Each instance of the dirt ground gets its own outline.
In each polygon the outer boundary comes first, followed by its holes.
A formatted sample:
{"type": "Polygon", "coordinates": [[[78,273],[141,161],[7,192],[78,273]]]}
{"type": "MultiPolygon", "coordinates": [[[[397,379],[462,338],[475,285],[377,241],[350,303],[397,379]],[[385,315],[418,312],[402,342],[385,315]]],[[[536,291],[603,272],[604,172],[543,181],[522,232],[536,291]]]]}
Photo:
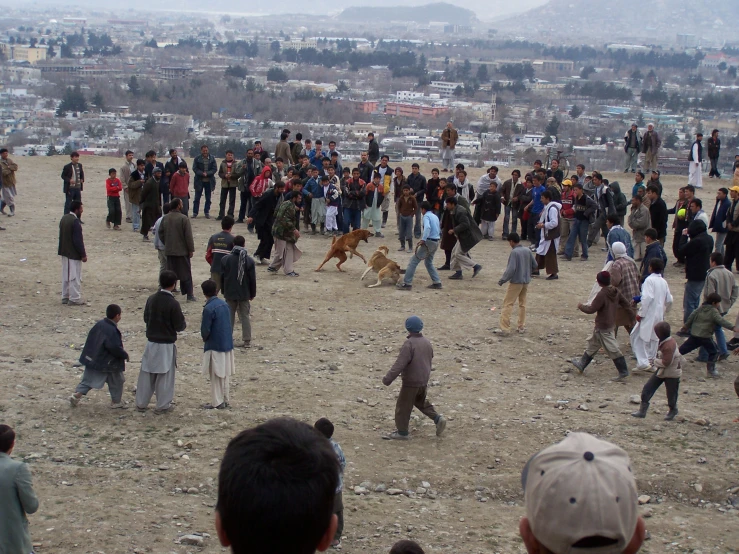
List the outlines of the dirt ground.
{"type": "MultiPolygon", "coordinates": [[[[124,345],[131,355],[124,398],[131,406],[145,340],[142,313],[146,298],[156,290],[158,263],[154,248],[126,225],[122,233],[106,229],[104,180],[109,167],[119,167],[122,160],[98,157],[82,159],[86,171],[84,233],[89,259],[83,270],[84,308],[71,308],[60,304],[60,265],[56,250],[63,199],[59,175],[66,158],[19,158],[17,217],[1,219],[0,248],[3,300],[0,315],[0,420],[19,432],[14,457],[28,461],[42,506],[30,519],[33,540],[39,553],[150,553],[221,552],[213,524],[218,463],[228,441],[241,430],[274,417],[289,416],[311,423],[325,415],[332,420],[348,461],[345,477],[345,552],[387,552],[394,541],[411,537],[432,553],[523,553],[516,528],[524,512],[519,473],[529,456],[573,431],[586,431],[615,442],[630,452],[640,492],[652,498],[642,509],[650,534],[644,552],[736,552],[739,547],[738,509],[739,463],[739,403],[731,386],[738,367],[733,360],[719,364],[722,380],[704,380],[705,367],[691,361],[682,378],[679,421],[667,423],[664,389],[659,390],[646,420],[632,419],[629,396],[639,394],[647,377],[634,376],[625,383],[610,383],[616,369],[601,355],[583,376],[570,373],[569,358],[581,354],[594,318],[577,312],[606,256],[596,248],[588,262],[562,262],[559,281],[535,280],[529,288],[527,334],[501,339],[494,334],[505,289],[497,286],[510,249],[505,241],[484,242],[471,253],[485,267],[479,278],[453,282],[443,275],[444,290],[427,291],[428,277],[420,267],[412,293],[397,291],[389,284],[374,290],[359,282],[362,260],[350,260],[343,275],[332,266],[314,273],[328,246],[326,237],[303,237],[299,243],[305,255],[296,267],[300,278],[268,275],[264,266],[258,267],[258,292],[252,308],[255,349],[236,352],[238,372],[233,381],[231,411],[204,411],[199,407],[209,400],[209,386],[199,369],[203,346],[199,331],[202,302],[183,304],[189,326],[180,339],[175,412],[168,415],[108,410],[108,391],[92,391],[76,410],[66,401],[80,379],[81,367],[74,367],[88,330],[111,302],[122,305],[124,345]],[[414,415],[410,443],[381,441],[381,435],[393,429],[393,409],[399,383],[387,388],[380,383],[405,337],[403,320],[413,313],[422,317],[436,353],[430,398],[449,421],[445,436],[436,439],[432,422],[414,415]],[[180,534],[210,533],[202,549],[176,543],[180,534]],[[374,490],[378,485],[405,491],[396,497],[374,490]],[[371,492],[357,496],[353,489],[362,483],[371,492]]],[[[194,220],[196,250],[193,271],[196,284],[210,276],[204,257],[207,237],[221,229],[215,220],[194,220]]],[[[681,320],[683,277],[670,265],[666,273],[676,304],[667,318],[676,330],[681,320]]],[[[383,238],[359,248],[368,257],[377,245],[386,244],[402,266],[411,255],[397,252],[393,216],[383,238]]],[[[667,177],[664,197],[669,206],[685,178],[667,177]]],[[[710,211],[718,184],[708,179],[700,196],[710,211]]],[[[251,252],[257,240],[239,225],[251,252]]],[[[620,181],[630,187],[631,176],[607,175],[620,181]]],[[[626,333],[618,339],[630,354],[626,333]]]]}

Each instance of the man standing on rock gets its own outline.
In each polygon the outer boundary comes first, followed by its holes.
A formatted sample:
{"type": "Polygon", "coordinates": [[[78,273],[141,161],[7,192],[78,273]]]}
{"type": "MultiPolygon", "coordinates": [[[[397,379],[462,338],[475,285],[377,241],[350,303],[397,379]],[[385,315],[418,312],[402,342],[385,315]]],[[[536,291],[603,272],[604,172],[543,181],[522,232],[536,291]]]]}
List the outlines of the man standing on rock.
{"type": "Polygon", "coordinates": [[[83,304],[81,296],[81,272],[82,266],[87,260],[80,218],[83,212],[83,204],[78,201],[73,201],[70,206],[70,212],[61,218],[59,226],[59,236],[58,253],[62,261],[62,304],[78,306],[83,304]]]}
{"type": "Polygon", "coordinates": [[[162,219],[158,230],[159,238],[165,246],[165,253],[167,257],[167,268],[175,273],[180,281],[182,294],[187,296],[187,302],[197,301],[194,295],[190,260],[194,254],[194,243],[190,219],[181,213],[182,203],[180,199],[175,199],[170,204],[170,213],[162,219]]]}
{"type": "Polygon", "coordinates": [[[176,347],[177,333],[185,330],[186,322],[179,303],[172,294],[177,280],[177,274],[169,270],[161,273],[159,279],[161,289],[147,299],[144,311],[147,342],[143,356],[136,391],[135,403],[138,410],[145,411],[152,397],[156,393],[157,401],[154,413],[158,415],[171,411],[174,394],[176,362],[176,347]]]}
{"type": "Polygon", "coordinates": [[[450,172],[454,166],[455,158],[455,152],[456,144],[458,141],[458,131],[454,129],[451,121],[449,121],[441,134],[441,154],[443,167],[442,172],[450,172]]]}
{"type": "Polygon", "coordinates": [[[645,161],[643,169],[645,174],[658,169],[658,164],[659,150],[661,146],[661,140],[659,134],[654,130],[654,126],[651,122],[648,126],[647,131],[642,138],[642,151],[645,155],[645,161]]]}
{"type": "Polygon", "coordinates": [[[396,430],[383,438],[389,440],[410,440],[409,427],[410,417],[414,407],[420,410],[423,414],[432,419],[436,427],[436,435],[441,436],[446,427],[446,420],[443,415],[437,413],[434,407],[427,399],[427,387],[432,367],[433,349],[430,341],[422,335],[423,322],[419,317],[414,315],[406,319],[405,325],[408,335],[393,366],[382,379],[383,385],[388,386],[400,375],[402,380],[402,384],[396,404],[395,416],[396,430]]]}
{"type": "Polygon", "coordinates": [[[82,397],[92,389],[102,389],[107,382],[112,403],[110,409],[126,409],[127,407],[122,401],[124,379],[125,363],[130,358],[123,347],[122,336],[117,326],[121,318],[121,308],[115,304],[111,304],[106,309],[106,317],[97,322],[89,332],[79,360],[84,367],[82,378],[74,393],[69,399],[71,407],[77,407],[82,397]]]}

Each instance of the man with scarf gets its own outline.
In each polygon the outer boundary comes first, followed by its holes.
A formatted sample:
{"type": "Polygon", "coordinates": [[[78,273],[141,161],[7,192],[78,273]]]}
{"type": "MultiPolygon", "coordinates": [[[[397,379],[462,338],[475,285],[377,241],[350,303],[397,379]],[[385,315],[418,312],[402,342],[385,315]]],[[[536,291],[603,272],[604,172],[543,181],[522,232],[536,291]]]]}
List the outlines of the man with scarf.
{"type": "Polygon", "coordinates": [[[285,182],[278,182],[253,203],[249,213],[247,223],[255,228],[260,242],[254,254],[254,257],[257,263],[261,264],[269,261],[274,243],[274,239],[272,235],[272,226],[274,222],[274,215],[278,206],[284,201],[285,182]]]}
{"type": "Polygon", "coordinates": [[[242,327],[242,342],[240,347],[251,348],[250,302],[256,295],[256,280],[255,263],[247,254],[244,237],[239,235],[234,238],[234,246],[230,253],[224,256],[221,261],[223,285],[223,293],[230,311],[231,328],[234,329],[236,312],[238,312],[242,327]]]}

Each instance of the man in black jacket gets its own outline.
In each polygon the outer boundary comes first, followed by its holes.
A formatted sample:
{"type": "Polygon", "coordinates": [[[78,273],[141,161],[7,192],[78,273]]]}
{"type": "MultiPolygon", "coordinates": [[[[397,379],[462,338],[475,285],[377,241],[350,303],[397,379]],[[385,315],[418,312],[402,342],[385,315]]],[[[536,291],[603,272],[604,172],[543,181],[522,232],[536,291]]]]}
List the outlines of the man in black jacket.
{"type": "Polygon", "coordinates": [[[79,360],[84,367],[82,378],[69,400],[72,407],[76,407],[80,402],[82,397],[92,389],[102,389],[107,382],[112,403],[110,409],[128,409],[122,401],[124,379],[125,363],[130,358],[123,347],[122,336],[116,324],[121,320],[121,308],[114,303],[106,307],[106,317],[95,324],[88,334],[86,341],[79,360]]]}
{"type": "Polygon", "coordinates": [[[710,267],[710,256],[713,250],[714,243],[713,239],[707,232],[707,228],[703,220],[695,219],[690,224],[688,228],[689,241],[681,245],[679,251],[685,260],[685,270],[686,280],[684,292],[683,311],[683,322],[686,322],[691,313],[699,307],[707,273],[710,267]]]}
{"type": "Polygon", "coordinates": [[[247,348],[251,347],[250,303],[256,295],[256,282],[255,263],[247,254],[245,246],[245,238],[237,235],[234,240],[234,249],[221,260],[223,275],[223,293],[230,310],[232,331],[234,329],[236,312],[238,312],[242,327],[242,347],[247,348]]]}
{"type": "Polygon", "coordinates": [[[600,234],[605,238],[609,232],[606,223],[607,215],[616,215],[613,192],[604,182],[602,174],[598,172],[593,172],[592,177],[592,181],[595,191],[594,195],[598,205],[598,211],[596,219],[589,229],[588,243],[591,247],[599,242],[600,234]]]}
{"type": "Polygon", "coordinates": [[[367,183],[371,182],[374,171],[374,164],[369,161],[369,157],[367,152],[362,152],[360,155],[361,160],[357,167],[359,168],[360,172],[360,178],[367,183]]]}
{"type": "Polygon", "coordinates": [[[374,133],[370,132],[368,135],[368,156],[370,163],[374,166],[376,166],[378,161],[380,158],[380,152],[379,145],[375,137],[374,133]]]}
{"type": "Polygon", "coordinates": [[[412,163],[412,173],[407,177],[407,182],[416,198],[417,203],[419,207],[416,213],[414,227],[414,235],[416,239],[420,239],[422,234],[421,222],[422,218],[420,207],[423,202],[427,185],[427,180],[420,172],[420,167],[418,163],[412,163]]]}
{"type": "Polygon", "coordinates": [[[651,227],[657,231],[657,237],[661,245],[664,246],[667,232],[668,218],[668,210],[664,201],[660,196],[660,190],[654,185],[650,184],[647,188],[646,193],[647,197],[650,201],[649,209],[650,215],[651,227]]]}
{"type": "Polygon", "coordinates": [[[73,201],[81,202],[81,194],[85,180],[83,167],[79,162],[79,153],[73,151],[70,155],[71,162],[63,167],[61,175],[63,182],[63,192],[65,196],[64,214],[70,213],[70,206],[73,201]]]}
{"type": "Polygon", "coordinates": [[[169,269],[160,273],[160,290],[148,298],[144,310],[147,342],[142,359],[135,399],[136,406],[139,411],[145,411],[153,395],[156,394],[157,401],[154,413],[158,415],[171,411],[174,393],[176,362],[176,347],[177,333],[185,330],[186,322],[179,303],[172,294],[177,280],[177,274],[169,269]]]}
{"type": "Polygon", "coordinates": [[[60,219],[59,230],[58,253],[61,257],[62,267],[62,304],[68,304],[72,306],[79,306],[83,305],[81,297],[81,273],[82,265],[87,259],[80,218],[83,212],[83,204],[79,201],[73,201],[70,206],[70,211],[60,219]]]}
{"type": "Polygon", "coordinates": [[[169,183],[172,176],[178,172],[180,163],[184,161],[181,157],[178,156],[176,149],[173,148],[169,150],[170,158],[164,165],[162,178],[160,184],[160,189],[162,196],[162,205],[166,204],[170,199],[169,183]]]}
{"type": "Polygon", "coordinates": [[[710,163],[709,179],[714,177],[719,178],[722,176],[721,175],[718,169],[718,161],[720,153],[721,143],[719,136],[719,130],[714,128],[707,142],[707,152],[710,163]]]}
{"type": "Polygon", "coordinates": [[[260,242],[254,254],[257,264],[268,263],[271,256],[271,251],[274,244],[274,239],[272,233],[272,226],[274,222],[274,215],[277,208],[284,199],[285,182],[277,182],[273,188],[268,190],[252,204],[247,221],[247,223],[255,228],[260,242]]]}

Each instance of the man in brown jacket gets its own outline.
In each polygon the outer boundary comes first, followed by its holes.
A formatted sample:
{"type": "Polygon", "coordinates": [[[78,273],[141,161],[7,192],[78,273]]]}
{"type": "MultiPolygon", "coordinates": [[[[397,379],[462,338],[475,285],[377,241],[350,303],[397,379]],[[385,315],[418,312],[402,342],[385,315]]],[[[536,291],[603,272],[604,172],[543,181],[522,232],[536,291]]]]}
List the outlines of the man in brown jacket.
{"type": "Polygon", "coordinates": [[[196,301],[193,291],[193,284],[190,261],[194,253],[194,243],[190,219],[181,212],[182,204],[181,199],[177,198],[170,203],[170,212],[162,219],[158,231],[159,238],[165,246],[165,254],[167,258],[167,269],[176,273],[181,285],[181,293],[187,296],[187,301],[192,302],[196,301]]]}
{"type": "Polygon", "coordinates": [[[611,285],[611,274],[606,271],[602,271],[597,274],[597,282],[601,288],[590,305],[578,304],[578,309],[584,313],[589,314],[596,313],[594,330],[588,339],[585,351],[580,359],[574,358],[570,362],[582,373],[601,347],[612,360],[618,371],[619,375],[611,380],[616,381],[624,381],[629,375],[627,365],[614,333],[616,318],[616,312],[619,307],[630,309],[630,304],[616,288],[611,285]]]}
{"type": "Polygon", "coordinates": [[[433,348],[429,340],[422,335],[423,323],[419,317],[414,315],[408,318],[405,323],[406,329],[409,333],[394,364],[382,380],[384,385],[389,386],[400,374],[402,381],[402,386],[396,403],[395,420],[397,430],[382,438],[389,440],[409,440],[409,421],[414,406],[436,423],[436,436],[441,436],[446,426],[446,421],[443,415],[437,413],[434,407],[427,399],[427,388],[432,366],[433,348]]]}
{"type": "Polygon", "coordinates": [[[456,129],[454,129],[451,121],[449,121],[442,133],[440,139],[441,144],[440,145],[443,167],[442,171],[445,172],[451,171],[454,167],[455,157],[455,149],[458,138],[458,133],[456,129]]]}

